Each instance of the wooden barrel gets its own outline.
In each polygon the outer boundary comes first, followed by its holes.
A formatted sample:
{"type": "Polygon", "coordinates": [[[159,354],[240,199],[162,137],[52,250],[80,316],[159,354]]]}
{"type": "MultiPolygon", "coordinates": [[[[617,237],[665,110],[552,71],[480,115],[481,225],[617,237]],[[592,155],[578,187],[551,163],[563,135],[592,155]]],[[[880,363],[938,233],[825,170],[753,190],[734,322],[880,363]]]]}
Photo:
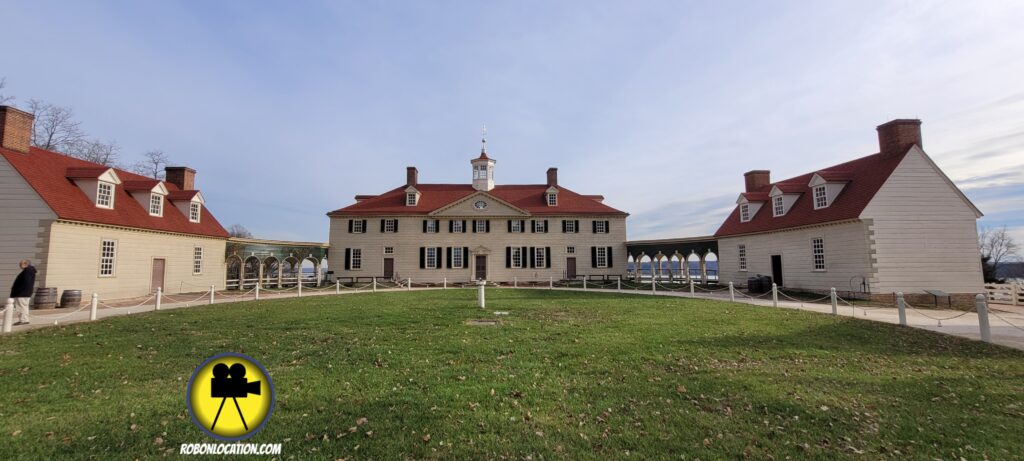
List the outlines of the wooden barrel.
{"type": "Polygon", "coordinates": [[[76,308],[80,306],[82,301],[82,290],[64,290],[61,296],[60,303],[61,308],[76,308]]]}
{"type": "Polygon", "coordinates": [[[39,309],[51,309],[56,306],[57,298],[57,288],[41,288],[37,288],[35,293],[34,308],[39,309]]]}

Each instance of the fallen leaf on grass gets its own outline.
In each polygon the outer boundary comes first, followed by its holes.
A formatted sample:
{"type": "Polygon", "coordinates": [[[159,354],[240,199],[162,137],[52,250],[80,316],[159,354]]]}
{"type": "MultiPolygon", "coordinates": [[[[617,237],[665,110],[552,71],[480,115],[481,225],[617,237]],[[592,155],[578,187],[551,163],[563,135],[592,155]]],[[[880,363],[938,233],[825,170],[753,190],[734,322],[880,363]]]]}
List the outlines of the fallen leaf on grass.
{"type": "Polygon", "coordinates": [[[423,436],[422,435],[421,440],[425,443],[429,443],[431,439],[431,436],[428,434],[423,436]]]}

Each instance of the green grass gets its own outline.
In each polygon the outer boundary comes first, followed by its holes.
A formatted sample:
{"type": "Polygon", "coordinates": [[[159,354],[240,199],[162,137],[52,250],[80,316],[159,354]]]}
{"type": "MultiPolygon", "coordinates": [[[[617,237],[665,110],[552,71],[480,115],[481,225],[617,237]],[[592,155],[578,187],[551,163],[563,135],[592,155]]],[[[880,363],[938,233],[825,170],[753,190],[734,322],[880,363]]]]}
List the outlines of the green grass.
{"type": "Polygon", "coordinates": [[[0,337],[0,458],[139,458],[174,454],[180,443],[212,441],[193,425],[185,407],[184,390],[191,372],[205,357],[230,350],[250,354],[266,365],[277,389],[277,407],[268,425],[249,442],[283,442],[283,458],[365,459],[430,458],[605,459],[609,458],[792,459],[1024,459],[1024,353],[948,336],[854,319],[701,300],[590,293],[489,289],[487,313],[475,308],[475,290],[365,294],[252,302],[130,316],[0,337]],[[468,326],[466,319],[491,318],[493,309],[511,311],[501,326],[468,326]]]}

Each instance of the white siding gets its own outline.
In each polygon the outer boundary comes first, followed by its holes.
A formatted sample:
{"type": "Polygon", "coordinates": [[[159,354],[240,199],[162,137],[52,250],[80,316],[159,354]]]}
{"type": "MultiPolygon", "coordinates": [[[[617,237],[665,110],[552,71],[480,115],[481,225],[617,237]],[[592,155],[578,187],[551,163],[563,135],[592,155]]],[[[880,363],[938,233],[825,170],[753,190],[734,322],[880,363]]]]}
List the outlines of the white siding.
{"type": "Polygon", "coordinates": [[[37,287],[45,287],[46,267],[45,263],[46,245],[46,233],[56,216],[39,196],[4,157],[0,156],[0,288],[3,292],[0,300],[6,299],[14,279],[20,271],[17,263],[22,259],[30,259],[39,271],[37,275],[37,287]]]}
{"type": "Polygon", "coordinates": [[[877,292],[892,292],[919,293],[926,289],[938,289],[951,293],[978,293],[984,289],[977,238],[976,213],[921,150],[914,148],[903,160],[862,213],[862,218],[869,222],[873,231],[873,250],[876,258],[874,283],[877,292]]]}
{"type": "MultiPolygon", "coordinates": [[[[865,223],[857,221],[830,225],[818,226],[786,231],[724,238],[718,241],[721,284],[731,282],[745,286],[747,278],[757,274],[772,276],[771,255],[782,255],[784,286],[788,288],[824,292],[834,287],[838,290],[850,290],[851,278],[856,284],[860,277],[870,277],[869,242],[865,223]],[[815,271],[813,263],[812,242],[814,238],[824,238],[826,271],[815,271]],[[738,271],[738,247],[741,243],[746,245],[748,271],[738,271]]],[[[860,292],[860,286],[851,288],[860,292]]]]}

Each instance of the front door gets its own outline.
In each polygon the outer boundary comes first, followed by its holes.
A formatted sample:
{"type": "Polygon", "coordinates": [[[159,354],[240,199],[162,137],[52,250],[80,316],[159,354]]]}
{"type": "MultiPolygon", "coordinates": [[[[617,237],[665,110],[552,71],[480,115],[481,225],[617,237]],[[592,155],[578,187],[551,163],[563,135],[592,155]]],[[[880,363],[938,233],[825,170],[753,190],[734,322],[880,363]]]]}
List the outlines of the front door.
{"type": "Polygon", "coordinates": [[[156,292],[158,288],[162,290],[164,287],[165,259],[154,259],[153,263],[151,285],[151,292],[156,292]]]}
{"type": "Polygon", "coordinates": [[[394,258],[384,258],[384,272],[383,277],[388,280],[393,279],[394,277],[394,258]]]}
{"type": "Polygon", "coordinates": [[[475,278],[478,280],[486,280],[487,276],[487,270],[486,263],[487,259],[486,255],[475,255],[475,278]]]}
{"type": "Polygon", "coordinates": [[[576,278],[576,257],[567,257],[566,262],[566,278],[571,280],[576,278]]]}
{"type": "Polygon", "coordinates": [[[784,285],[783,279],[782,260],[781,255],[772,255],[771,258],[772,274],[773,282],[780,287],[784,285]]]}

